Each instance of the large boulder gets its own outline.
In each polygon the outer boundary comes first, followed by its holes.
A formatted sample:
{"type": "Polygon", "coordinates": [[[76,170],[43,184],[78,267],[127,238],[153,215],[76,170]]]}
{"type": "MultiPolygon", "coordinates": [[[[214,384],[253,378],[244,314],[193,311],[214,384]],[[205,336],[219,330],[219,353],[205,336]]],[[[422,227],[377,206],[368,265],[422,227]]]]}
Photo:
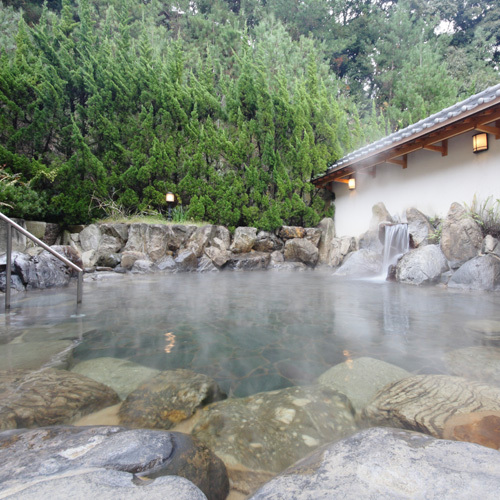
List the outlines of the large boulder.
{"type": "Polygon", "coordinates": [[[141,384],[136,390],[129,394],[119,410],[120,424],[140,428],[168,429],[193,415],[196,410],[210,403],[223,399],[227,396],[222,392],[216,382],[208,376],[195,373],[189,370],[180,369],[161,372],[155,377],[141,384]]]}
{"type": "Polygon", "coordinates": [[[167,225],[167,244],[169,250],[175,252],[184,246],[193,234],[197,229],[197,227],[193,225],[167,225]]]}
{"type": "MultiPolygon", "coordinates": [[[[227,250],[223,249],[213,246],[212,246],[205,249],[205,253],[208,258],[219,268],[225,265],[230,258],[230,254],[227,250]]],[[[217,238],[213,239],[217,241],[217,238]]]]}
{"type": "Polygon", "coordinates": [[[427,245],[435,233],[435,229],[430,222],[427,216],[415,208],[410,208],[406,210],[406,217],[408,224],[408,230],[412,244],[416,248],[422,246],[427,245]]]}
{"type": "Polygon", "coordinates": [[[258,252],[248,252],[250,253],[236,254],[230,254],[230,258],[227,262],[227,268],[234,270],[244,270],[249,271],[266,269],[268,266],[272,256],[268,253],[258,252]]]}
{"type": "Polygon", "coordinates": [[[195,232],[191,235],[188,241],[187,240],[186,248],[192,251],[197,258],[201,257],[205,248],[209,246],[216,233],[216,226],[210,225],[205,226],[196,228],[195,232]]]}
{"type": "Polygon", "coordinates": [[[196,250],[192,248],[189,248],[184,250],[180,250],[176,258],[175,257],[176,269],[182,271],[195,271],[198,266],[198,260],[196,254],[196,250]]]}
{"type": "Polygon", "coordinates": [[[380,254],[367,249],[362,249],[351,253],[347,256],[340,267],[335,271],[334,275],[339,276],[345,276],[358,277],[371,276],[380,274],[382,267],[382,258],[380,254]]]}
{"type": "Polygon", "coordinates": [[[63,370],[46,369],[41,371],[29,372],[17,370],[0,372],[0,429],[10,429],[54,425],[64,423],[69,423],[75,418],[88,414],[119,402],[119,398],[115,391],[108,387],[85,376],[63,370]]]}
{"type": "Polygon", "coordinates": [[[290,239],[299,238],[306,238],[306,232],[305,228],[298,226],[283,226],[279,232],[279,237],[285,241],[290,239]]]}
{"type": "Polygon", "coordinates": [[[236,254],[241,253],[247,253],[252,250],[253,246],[257,239],[257,229],[252,227],[238,227],[235,231],[233,241],[230,247],[231,252],[236,254]]]}
{"type": "Polygon", "coordinates": [[[479,409],[486,411],[500,411],[500,388],[486,385],[459,377],[443,375],[419,375],[404,379],[389,385],[382,389],[365,409],[363,415],[371,425],[378,425],[392,427],[398,427],[426,433],[442,439],[445,423],[451,416],[463,413],[470,413],[479,409]]]}
{"type": "Polygon", "coordinates": [[[438,281],[442,273],[446,272],[449,268],[445,257],[438,245],[426,245],[415,249],[405,254],[398,262],[396,268],[396,278],[399,282],[416,285],[429,284],[438,281]]]}
{"type": "Polygon", "coordinates": [[[354,237],[345,236],[340,238],[333,238],[331,242],[330,257],[328,264],[333,267],[339,267],[343,262],[346,256],[350,253],[356,250],[356,241],[354,237]]]}
{"type": "Polygon", "coordinates": [[[95,224],[90,225],[85,227],[80,233],[80,244],[83,252],[94,250],[92,251],[97,251],[102,235],[102,233],[99,226],[95,224]]]}
{"type": "Polygon", "coordinates": [[[147,257],[145,253],[137,251],[124,251],[121,255],[121,267],[125,269],[131,269],[137,260],[147,260],[147,257]]]}
{"type": "Polygon", "coordinates": [[[3,498],[25,500],[39,500],[45,498],[50,498],[54,500],[64,500],[68,498],[75,498],[75,492],[78,492],[78,498],[86,499],[91,498],[119,498],[124,498],[131,500],[208,500],[204,493],[187,479],[177,476],[162,476],[154,480],[140,484],[134,474],[110,469],[93,469],[82,468],[71,470],[70,474],[65,472],[48,476],[44,474],[42,479],[36,477],[30,481],[22,481],[22,484],[15,484],[9,489],[3,491],[3,498]]]}
{"type": "Polygon", "coordinates": [[[306,387],[295,387],[269,392],[260,393],[244,398],[233,398],[213,404],[203,410],[199,420],[193,431],[193,435],[202,441],[220,457],[228,467],[279,472],[324,443],[350,435],[356,430],[353,414],[353,409],[349,401],[344,395],[324,386],[317,385],[306,387]]]}
{"type": "Polygon", "coordinates": [[[325,385],[346,395],[352,403],[356,411],[359,412],[364,409],[373,398],[378,391],[388,384],[410,376],[412,374],[397,366],[373,358],[365,357],[360,357],[334,366],[318,377],[318,383],[325,385]]]}
{"type": "Polygon", "coordinates": [[[495,291],[500,290],[500,259],[493,255],[488,255],[484,256],[478,256],[464,263],[452,276],[448,283],[448,287],[470,290],[474,290],[495,291]]]}
{"type": "Polygon", "coordinates": [[[455,269],[465,262],[477,256],[481,248],[483,237],[481,229],[478,224],[465,210],[463,206],[457,203],[453,203],[450,208],[446,218],[442,224],[442,231],[440,244],[441,248],[451,267],[455,269]]]}
{"type": "MultiPolygon", "coordinates": [[[[0,433],[0,459],[3,465],[0,471],[0,495],[9,490],[22,490],[24,485],[62,475],[71,476],[80,469],[93,470],[112,470],[134,474],[137,478],[152,479],[164,476],[180,476],[189,480],[202,490],[208,499],[217,500],[224,500],[228,493],[229,488],[226,470],[223,463],[207,448],[187,435],[181,433],[149,430],[130,430],[115,426],[79,427],[58,426],[43,429],[9,431],[0,433]]],[[[139,498],[148,498],[148,482],[143,482],[144,495],[139,498]]],[[[108,498],[130,498],[115,493],[108,498]]],[[[98,492],[98,497],[103,497],[102,492],[98,492]]],[[[71,498],[77,493],[72,491],[71,498]]]]}
{"type": "Polygon", "coordinates": [[[315,267],[319,257],[319,252],[317,246],[307,238],[292,238],[294,239],[289,239],[285,242],[284,257],[286,261],[301,262],[309,266],[315,267]]]}
{"type": "Polygon", "coordinates": [[[473,346],[456,350],[449,352],[444,355],[445,364],[451,374],[467,378],[467,379],[476,380],[489,384],[500,386],[500,348],[494,347],[473,346]]]}
{"type": "Polygon", "coordinates": [[[323,264],[330,265],[330,255],[331,251],[332,241],[335,237],[335,226],[334,222],[332,218],[325,218],[320,221],[318,227],[321,231],[321,235],[318,247],[319,252],[318,257],[318,263],[323,264]]]}
{"type": "Polygon", "coordinates": [[[288,469],[258,490],[249,500],[267,500],[290,499],[296,500],[365,499],[406,500],[415,499],[440,500],[468,500],[472,498],[496,500],[500,486],[500,454],[496,451],[474,444],[440,440],[418,433],[405,430],[372,428],[322,448],[288,469]]]}
{"type": "Polygon", "coordinates": [[[265,231],[259,231],[256,238],[255,242],[253,245],[253,250],[260,252],[267,252],[271,253],[274,251],[279,251],[283,249],[284,244],[282,240],[277,237],[274,233],[265,231]]]}
{"type": "Polygon", "coordinates": [[[444,439],[449,439],[476,443],[493,449],[500,450],[500,411],[478,411],[475,412],[453,416],[446,422],[443,433],[444,439]]]}
{"type": "Polygon", "coordinates": [[[120,359],[108,357],[101,357],[80,362],[71,369],[72,372],[80,374],[106,385],[116,391],[120,398],[124,399],[141,384],[159,374],[159,370],[143,366],[124,359],[120,359]]]}

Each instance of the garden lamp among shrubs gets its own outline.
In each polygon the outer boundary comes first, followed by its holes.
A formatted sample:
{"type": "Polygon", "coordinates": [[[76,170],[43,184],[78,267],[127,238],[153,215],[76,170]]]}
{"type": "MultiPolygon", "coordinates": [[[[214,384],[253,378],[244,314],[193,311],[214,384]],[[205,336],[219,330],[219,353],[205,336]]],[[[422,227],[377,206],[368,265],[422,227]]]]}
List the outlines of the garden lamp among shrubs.
{"type": "Polygon", "coordinates": [[[166,195],[166,200],[168,207],[168,218],[167,216],[168,221],[171,221],[172,219],[172,207],[175,202],[175,196],[172,192],[168,192],[166,195]]]}

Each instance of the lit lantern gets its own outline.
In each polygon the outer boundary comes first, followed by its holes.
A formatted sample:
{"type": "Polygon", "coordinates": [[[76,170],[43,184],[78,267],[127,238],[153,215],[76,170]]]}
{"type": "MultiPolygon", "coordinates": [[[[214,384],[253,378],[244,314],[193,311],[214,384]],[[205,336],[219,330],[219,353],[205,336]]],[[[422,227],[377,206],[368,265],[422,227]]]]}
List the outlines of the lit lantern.
{"type": "Polygon", "coordinates": [[[166,200],[168,207],[168,220],[171,221],[172,219],[172,207],[175,202],[175,196],[172,192],[168,192],[167,194],[166,192],[166,200]]]}
{"type": "Polygon", "coordinates": [[[354,190],[356,187],[356,182],[354,178],[350,178],[348,181],[348,186],[349,190],[354,190]]]}
{"type": "Polygon", "coordinates": [[[488,134],[486,133],[478,133],[473,136],[473,153],[477,153],[489,150],[488,149],[488,134]]]}

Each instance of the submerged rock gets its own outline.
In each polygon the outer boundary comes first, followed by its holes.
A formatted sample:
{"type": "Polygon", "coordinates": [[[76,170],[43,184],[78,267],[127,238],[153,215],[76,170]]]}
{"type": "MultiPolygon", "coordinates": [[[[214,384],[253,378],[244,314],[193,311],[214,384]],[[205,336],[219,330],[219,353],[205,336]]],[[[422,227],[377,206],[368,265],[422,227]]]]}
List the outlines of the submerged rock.
{"type": "Polygon", "coordinates": [[[321,375],[318,379],[318,383],[325,385],[346,395],[352,403],[356,411],[359,412],[369,403],[378,391],[388,384],[402,379],[411,376],[409,372],[397,366],[373,358],[365,357],[355,359],[346,361],[331,368],[321,375]]]}
{"type": "Polygon", "coordinates": [[[440,440],[411,431],[380,428],[374,428],[363,431],[348,438],[320,449],[288,469],[258,490],[249,500],[268,500],[291,499],[295,500],[372,499],[400,500],[405,499],[448,500],[468,500],[472,498],[496,500],[500,486],[500,453],[474,444],[440,440]]]}
{"type": "Polygon", "coordinates": [[[404,379],[389,385],[380,391],[365,409],[363,415],[370,424],[409,429],[427,433],[435,437],[442,438],[445,424],[450,417],[459,414],[485,410],[500,411],[500,388],[486,385],[463,378],[444,375],[419,375],[404,379]]]}
{"type": "Polygon", "coordinates": [[[111,388],[117,392],[121,399],[124,399],[141,384],[159,374],[159,370],[146,367],[132,362],[128,360],[108,357],[101,357],[80,362],[71,369],[72,372],[84,375],[111,388]]]}
{"type": "Polygon", "coordinates": [[[28,334],[28,338],[24,335],[21,342],[19,338],[12,342],[5,344],[0,344],[0,367],[4,370],[35,370],[47,365],[54,367],[66,369],[69,365],[72,355],[73,340],[69,339],[57,339],[45,340],[42,342],[34,340],[28,334]]]}
{"type": "Polygon", "coordinates": [[[481,320],[475,320],[467,322],[464,326],[465,331],[475,336],[480,339],[482,343],[488,345],[493,344],[495,345],[500,344],[500,321],[485,319],[481,320]]]}
{"type": "Polygon", "coordinates": [[[70,423],[73,419],[96,411],[119,402],[119,396],[110,388],[85,376],[63,370],[47,369],[37,372],[14,371],[12,372],[0,371],[0,429],[8,429],[36,427],[66,423],[70,423]]]}
{"type": "MultiPolygon", "coordinates": [[[[225,466],[210,450],[187,435],[181,433],[146,430],[130,430],[115,426],[79,427],[57,426],[43,429],[9,431],[0,433],[0,460],[4,465],[0,471],[0,493],[17,488],[22,489],[25,485],[56,476],[78,474],[81,469],[115,470],[150,479],[173,475],[186,478],[203,491],[208,499],[217,500],[224,500],[228,493],[229,487],[225,466]]],[[[148,495],[148,483],[144,482],[143,498],[148,495]]],[[[116,498],[116,493],[109,498],[116,498]]]]}
{"type": "Polygon", "coordinates": [[[316,385],[307,387],[292,387],[280,390],[255,394],[246,398],[233,398],[213,404],[202,411],[198,422],[193,431],[193,435],[210,447],[225,463],[229,467],[245,467],[252,470],[260,470],[279,472],[323,443],[342,438],[356,431],[352,407],[349,401],[343,394],[324,386],[316,385]]]}
{"type": "Polygon", "coordinates": [[[473,380],[477,380],[486,383],[500,386],[500,348],[475,346],[456,350],[446,353],[444,357],[446,366],[452,374],[473,380]]]}
{"type": "Polygon", "coordinates": [[[134,392],[130,393],[120,408],[119,415],[121,424],[139,428],[147,428],[168,429],[193,415],[196,410],[210,403],[223,399],[227,396],[222,392],[216,382],[206,375],[195,373],[189,370],[179,369],[162,372],[155,377],[140,385],[134,392]]]}

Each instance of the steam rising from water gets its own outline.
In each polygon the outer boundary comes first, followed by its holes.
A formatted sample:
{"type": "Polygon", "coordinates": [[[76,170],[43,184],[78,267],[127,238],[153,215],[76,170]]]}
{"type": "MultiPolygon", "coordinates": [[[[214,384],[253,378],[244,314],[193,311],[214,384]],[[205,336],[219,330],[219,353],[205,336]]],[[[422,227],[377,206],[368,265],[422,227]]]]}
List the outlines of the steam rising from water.
{"type": "Polygon", "coordinates": [[[190,274],[143,276],[123,276],[107,281],[85,283],[82,318],[69,318],[74,311],[74,290],[30,292],[25,300],[22,295],[14,296],[14,312],[6,326],[4,339],[23,341],[21,335],[28,331],[37,331],[37,340],[54,339],[54,330],[63,331],[66,338],[84,337],[74,354],[75,361],[106,356],[123,358],[161,370],[186,368],[215,377],[223,389],[237,396],[309,382],[335,364],[362,356],[369,356],[390,362],[410,371],[421,373],[445,373],[442,357],[443,353],[480,342],[465,332],[464,324],[468,321],[485,318],[500,321],[499,294],[459,292],[438,288],[423,288],[387,283],[342,280],[332,277],[330,270],[301,273],[265,272],[231,272],[206,275],[190,274]]]}

